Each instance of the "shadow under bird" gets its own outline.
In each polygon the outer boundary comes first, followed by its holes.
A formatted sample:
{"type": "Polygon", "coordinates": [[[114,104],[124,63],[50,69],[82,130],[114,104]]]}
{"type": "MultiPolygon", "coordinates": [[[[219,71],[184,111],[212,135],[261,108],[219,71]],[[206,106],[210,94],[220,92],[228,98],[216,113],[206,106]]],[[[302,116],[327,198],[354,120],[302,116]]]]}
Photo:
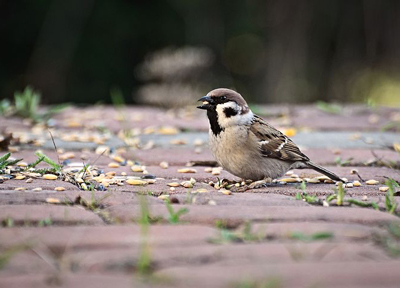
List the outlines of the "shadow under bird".
{"type": "Polygon", "coordinates": [[[336,181],[342,181],[339,176],[323,167],[313,162],[304,154],[300,150],[294,142],[280,131],[273,127],[251,111],[243,97],[238,93],[232,90],[224,88],[219,88],[209,92],[206,96],[202,97],[197,101],[202,101],[202,105],[198,106],[197,108],[206,110],[210,125],[209,134],[209,143],[212,153],[220,165],[226,170],[234,175],[246,180],[255,180],[274,179],[282,176],[289,170],[294,169],[311,168],[323,174],[336,181]]]}

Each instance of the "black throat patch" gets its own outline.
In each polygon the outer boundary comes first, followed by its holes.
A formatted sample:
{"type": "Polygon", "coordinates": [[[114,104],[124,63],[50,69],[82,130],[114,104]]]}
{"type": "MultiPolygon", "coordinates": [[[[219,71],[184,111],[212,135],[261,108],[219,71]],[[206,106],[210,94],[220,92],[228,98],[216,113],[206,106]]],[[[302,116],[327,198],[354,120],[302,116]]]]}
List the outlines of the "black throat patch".
{"type": "Polygon", "coordinates": [[[207,114],[210,124],[211,129],[214,135],[219,135],[223,130],[220,126],[218,122],[218,115],[215,109],[209,109],[211,110],[207,110],[207,114]]]}
{"type": "Polygon", "coordinates": [[[230,107],[228,107],[223,110],[223,111],[226,117],[229,118],[232,116],[234,116],[238,114],[238,113],[239,112],[234,109],[230,107]]]}

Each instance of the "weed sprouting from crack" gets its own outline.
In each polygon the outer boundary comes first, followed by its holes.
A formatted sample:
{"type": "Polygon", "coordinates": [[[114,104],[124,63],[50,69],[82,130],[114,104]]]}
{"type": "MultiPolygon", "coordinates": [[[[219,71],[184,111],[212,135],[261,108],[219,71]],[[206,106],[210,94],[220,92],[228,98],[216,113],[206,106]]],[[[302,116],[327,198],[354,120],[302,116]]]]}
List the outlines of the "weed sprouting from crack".
{"type": "Polygon", "coordinates": [[[231,243],[240,243],[259,242],[263,241],[265,238],[262,233],[254,233],[252,230],[252,224],[247,220],[244,224],[243,230],[239,232],[229,230],[222,222],[218,221],[216,223],[217,228],[219,228],[219,234],[217,238],[213,238],[209,239],[210,243],[218,244],[231,243]]]}
{"type": "Polygon", "coordinates": [[[320,240],[332,239],[334,236],[335,235],[331,232],[317,232],[310,235],[307,235],[301,232],[292,232],[287,236],[291,239],[299,240],[304,242],[308,242],[320,240]]]}
{"type": "Polygon", "coordinates": [[[373,240],[376,245],[383,247],[390,257],[400,257],[400,228],[398,223],[391,222],[393,223],[390,223],[386,226],[387,234],[383,234],[377,233],[373,234],[373,240]]]}
{"type": "Polygon", "coordinates": [[[149,220],[150,216],[148,204],[146,196],[140,195],[139,198],[140,204],[140,208],[141,216],[139,220],[140,230],[140,249],[139,256],[137,264],[137,275],[144,277],[148,276],[152,273],[151,256],[149,242],[148,238],[149,236],[150,221],[149,220]]]}
{"type": "Polygon", "coordinates": [[[8,248],[0,250],[0,270],[4,268],[12,257],[21,252],[27,250],[31,248],[32,247],[28,244],[21,244],[17,245],[14,245],[8,248]]]}
{"type": "MultiPolygon", "coordinates": [[[[325,200],[321,199],[314,195],[308,195],[305,191],[305,184],[301,188],[303,193],[297,192],[295,198],[297,200],[303,199],[306,202],[313,205],[334,206],[345,206],[354,205],[365,208],[372,208],[379,211],[381,210],[377,202],[366,202],[351,198],[345,199],[346,191],[344,187],[342,182],[338,182],[338,187],[334,189],[335,193],[327,196],[325,200]],[[336,200],[336,203],[332,204],[332,200],[336,200]]],[[[398,205],[395,198],[396,188],[400,188],[400,186],[394,179],[388,178],[385,183],[389,188],[385,195],[385,207],[384,211],[397,216],[400,216],[399,212],[397,211],[398,205]]]]}
{"type": "Polygon", "coordinates": [[[180,217],[184,214],[188,213],[190,211],[186,208],[181,208],[177,211],[175,212],[169,198],[168,197],[165,201],[165,204],[169,214],[168,220],[170,224],[176,224],[180,223],[180,217]]]}
{"type": "Polygon", "coordinates": [[[259,281],[246,279],[232,284],[230,287],[237,288],[279,288],[283,287],[282,281],[283,280],[277,277],[271,277],[268,279],[259,281]]]}

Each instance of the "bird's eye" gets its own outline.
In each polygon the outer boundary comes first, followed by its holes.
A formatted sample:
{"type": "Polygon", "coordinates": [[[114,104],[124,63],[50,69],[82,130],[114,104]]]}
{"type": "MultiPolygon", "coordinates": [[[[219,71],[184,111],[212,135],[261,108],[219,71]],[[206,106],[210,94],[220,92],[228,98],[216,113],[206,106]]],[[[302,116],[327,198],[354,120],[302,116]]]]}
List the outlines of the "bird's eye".
{"type": "Polygon", "coordinates": [[[226,96],[222,96],[219,98],[223,101],[225,101],[227,99],[226,96]]]}

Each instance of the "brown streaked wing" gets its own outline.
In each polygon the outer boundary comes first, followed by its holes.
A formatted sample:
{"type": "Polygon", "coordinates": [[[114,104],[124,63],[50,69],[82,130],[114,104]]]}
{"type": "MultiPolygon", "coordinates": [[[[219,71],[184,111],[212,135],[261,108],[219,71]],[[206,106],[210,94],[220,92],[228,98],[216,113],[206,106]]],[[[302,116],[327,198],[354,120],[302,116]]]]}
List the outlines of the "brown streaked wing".
{"type": "Polygon", "coordinates": [[[260,147],[261,148],[261,152],[264,157],[269,157],[278,159],[286,161],[308,161],[309,159],[306,155],[301,152],[294,142],[282,133],[267,123],[262,119],[260,117],[256,116],[249,130],[258,138],[260,142],[263,142],[260,147]]]}

